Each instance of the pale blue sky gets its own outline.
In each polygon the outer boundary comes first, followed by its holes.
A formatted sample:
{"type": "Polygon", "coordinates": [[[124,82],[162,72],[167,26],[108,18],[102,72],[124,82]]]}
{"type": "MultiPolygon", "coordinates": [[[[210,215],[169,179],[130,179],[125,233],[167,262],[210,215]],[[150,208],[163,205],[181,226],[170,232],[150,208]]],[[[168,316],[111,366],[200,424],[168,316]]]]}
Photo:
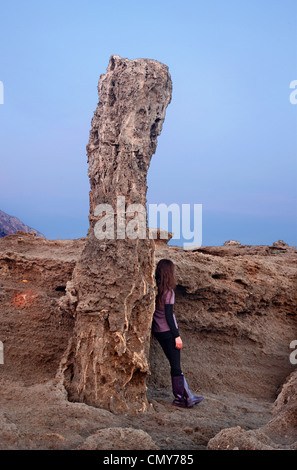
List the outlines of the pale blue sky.
{"type": "Polygon", "coordinates": [[[4,84],[4,104],[0,106],[0,146],[1,154],[0,209],[42,232],[49,238],[77,238],[86,235],[88,227],[88,182],[86,150],[92,116],[97,104],[97,83],[101,73],[105,73],[109,58],[113,53],[131,59],[142,57],[156,59],[168,65],[173,81],[173,95],[148,175],[148,203],[203,204],[203,245],[220,245],[230,238],[246,244],[270,244],[279,239],[295,246],[297,241],[297,106],[290,103],[290,82],[297,79],[297,0],[210,0],[182,1],[166,0],[136,1],[66,0],[24,1],[2,0],[0,10],[0,79],[4,84]]]}

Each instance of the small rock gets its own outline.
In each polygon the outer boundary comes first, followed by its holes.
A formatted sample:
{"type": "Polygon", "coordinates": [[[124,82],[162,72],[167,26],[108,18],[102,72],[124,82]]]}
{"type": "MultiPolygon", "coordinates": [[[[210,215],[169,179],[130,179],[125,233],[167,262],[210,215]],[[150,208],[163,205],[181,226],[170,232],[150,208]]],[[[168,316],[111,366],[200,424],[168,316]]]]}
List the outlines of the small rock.
{"type": "Polygon", "coordinates": [[[224,246],[232,246],[241,245],[241,242],[234,240],[227,240],[229,241],[225,241],[224,246]]]}

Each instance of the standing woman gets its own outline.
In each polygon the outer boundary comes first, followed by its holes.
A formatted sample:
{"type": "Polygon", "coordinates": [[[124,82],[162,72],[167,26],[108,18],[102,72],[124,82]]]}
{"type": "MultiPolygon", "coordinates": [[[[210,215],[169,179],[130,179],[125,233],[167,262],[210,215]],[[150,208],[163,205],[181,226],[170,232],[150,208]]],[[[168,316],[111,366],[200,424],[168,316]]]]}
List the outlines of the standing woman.
{"type": "Polygon", "coordinates": [[[189,408],[202,401],[203,397],[194,396],[189,389],[187,382],[181,370],[180,359],[180,352],[182,348],[182,343],[173,309],[175,298],[175,294],[174,289],[176,285],[174,275],[174,265],[172,261],[167,259],[163,259],[158,262],[155,275],[158,291],[156,299],[156,308],[153,316],[152,329],[153,334],[160,344],[170,364],[171,369],[172,389],[175,397],[173,404],[180,407],[189,408]]]}

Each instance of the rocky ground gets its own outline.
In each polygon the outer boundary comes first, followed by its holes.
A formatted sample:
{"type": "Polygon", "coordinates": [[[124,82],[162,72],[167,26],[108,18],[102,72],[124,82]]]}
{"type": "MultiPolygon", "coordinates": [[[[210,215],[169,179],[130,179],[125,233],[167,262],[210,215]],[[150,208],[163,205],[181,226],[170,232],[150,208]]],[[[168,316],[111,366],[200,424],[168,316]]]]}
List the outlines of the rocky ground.
{"type": "Polygon", "coordinates": [[[147,413],[135,415],[117,414],[81,403],[70,402],[57,372],[73,329],[74,319],[61,308],[67,283],[70,279],[78,256],[83,248],[84,240],[47,240],[28,234],[20,234],[3,237],[0,241],[0,339],[4,346],[4,364],[0,364],[0,449],[189,449],[297,449],[297,370],[289,361],[290,342],[297,339],[296,293],[297,265],[296,248],[280,243],[270,246],[244,246],[232,244],[220,247],[205,247],[188,251],[161,243],[157,245],[156,260],[165,257],[172,259],[176,266],[177,283],[175,312],[184,344],[182,355],[183,370],[192,389],[205,397],[204,401],[191,410],[173,408],[168,365],[157,343],[152,338],[150,354],[151,375],[147,379],[150,408],[147,413]]]}

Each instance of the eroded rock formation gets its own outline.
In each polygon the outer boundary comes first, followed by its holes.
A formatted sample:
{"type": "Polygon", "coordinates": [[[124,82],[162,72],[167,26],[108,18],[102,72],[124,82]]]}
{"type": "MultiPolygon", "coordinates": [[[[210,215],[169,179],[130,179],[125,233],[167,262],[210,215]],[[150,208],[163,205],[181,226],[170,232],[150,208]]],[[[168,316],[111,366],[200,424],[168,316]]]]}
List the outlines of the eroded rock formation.
{"type": "Polygon", "coordinates": [[[297,432],[296,428],[297,422],[297,370],[290,375],[290,376],[283,386],[281,391],[274,403],[273,417],[268,423],[256,430],[245,430],[240,426],[238,426],[223,430],[210,440],[206,449],[213,450],[297,450],[297,432]]]}
{"type": "MultiPolygon", "coordinates": [[[[177,282],[175,308],[180,330],[186,337],[183,358],[187,357],[190,367],[184,364],[186,375],[197,390],[206,388],[217,394],[226,390],[249,394],[258,398],[275,399],[278,387],[282,384],[294,367],[289,360],[291,342],[297,338],[296,291],[296,266],[297,256],[296,247],[232,245],[212,247],[203,247],[186,252],[178,247],[164,245],[156,251],[156,262],[162,258],[169,258],[174,262],[177,282]]],[[[163,361],[164,366],[160,367],[160,349],[154,340],[151,349],[151,361],[154,372],[147,381],[165,385],[170,380],[166,361],[163,361]],[[153,367],[158,361],[158,367],[153,367]]]]}
{"type": "Polygon", "coordinates": [[[4,364],[0,366],[0,449],[58,449],[97,448],[104,442],[105,449],[127,448],[140,449],[155,445],[149,439],[131,429],[144,430],[161,449],[205,449],[209,442],[209,448],[225,449],[242,448],[296,448],[296,365],[290,364],[291,341],[297,339],[296,293],[297,247],[281,246],[207,246],[191,251],[161,243],[155,254],[155,263],[163,256],[173,260],[176,266],[177,283],[175,311],[184,343],[182,364],[192,388],[205,396],[205,403],[189,411],[173,409],[169,367],[156,341],[152,341],[149,358],[151,373],[147,382],[148,386],[147,397],[153,408],[154,413],[140,413],[135,416],[112,413],[106,410],[81,403],[70,403],[60,379],[56,377],[58,365],[67,347],[68,339],[73,336],[74,320],[71,310],[65,312],[58,307],[64,298],[65,281],[72,279],[72,273],[86,240],[48,240],[29,234],[19,234],[0,238],[0,338],[4,346],[4,364]]]}
{"type": "Polygon", "coordinates": [[[105,75],[101,75],[98,86],[99,102],[93,118],[87,151],[88,155],[90,186],[90,227],[82,254],[75,268],[72,281],[67,287],[69,298],[75,308],[76,321],[74,335],[63,364],[65,381],[70,400],[78,401],[119,412],[146,410],[147,405],[145,380],[149,369],[148,360],[151,320],[154,307],[154,242],[146,237],[146,224],[144,238],[129,239],[122,230],[119,236],[117,222],[120,216],[122,225],[133,220],[135,213],[127,214],[127,206],[138,204],[145,208],[147,187],[146,178],[151,158],[156,149],[157,137],[161,131],[167,106],[171,99],[172,82],[166,66],[154,60],[144,59],[129,60],[112,55],[105,75]],[[98,239],[94,232],[95,225],[100,219],[95,209],[100,204],[107,204],[115,212],[111,215],[115,239],[98,239]],[[123,198],[119,209],[118,197],[123,198]]]}

